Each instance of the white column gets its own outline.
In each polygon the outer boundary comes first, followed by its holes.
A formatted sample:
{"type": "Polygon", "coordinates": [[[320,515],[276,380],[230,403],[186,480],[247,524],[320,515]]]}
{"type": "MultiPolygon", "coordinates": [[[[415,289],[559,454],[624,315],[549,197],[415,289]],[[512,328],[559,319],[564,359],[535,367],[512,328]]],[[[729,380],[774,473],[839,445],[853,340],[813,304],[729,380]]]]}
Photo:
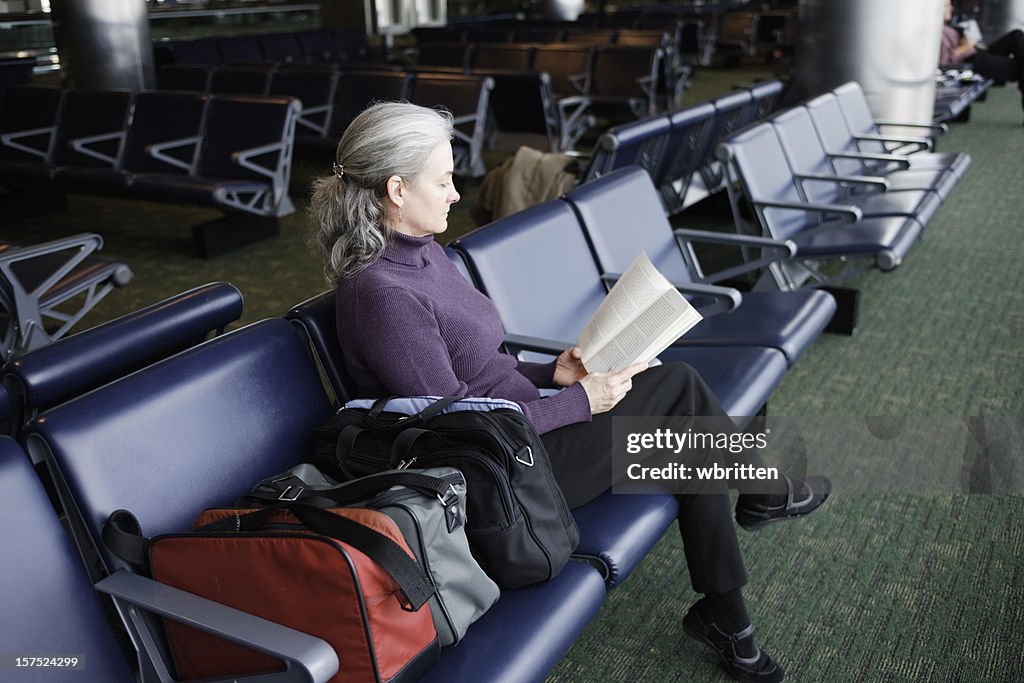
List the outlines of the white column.
{"type": "Polygon", "coordinates": [[[103,89],[145,89],[155,87],[155,77],[146,0],[51,0],[51,16],[65,85],[103,89]]]}

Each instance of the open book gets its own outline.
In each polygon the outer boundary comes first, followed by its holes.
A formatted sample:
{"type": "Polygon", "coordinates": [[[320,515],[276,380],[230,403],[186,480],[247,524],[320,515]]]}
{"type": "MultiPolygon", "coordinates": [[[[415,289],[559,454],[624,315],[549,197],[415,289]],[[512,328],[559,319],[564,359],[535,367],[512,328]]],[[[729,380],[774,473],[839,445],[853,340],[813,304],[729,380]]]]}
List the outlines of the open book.
{"type": "Polygon", "coordinates": [[[582,362],[589,372],[598,372],[621,369],[638,362],[649,362],[702,319],[699,313],[651,263],[645,252],[641,252],[613,287],[580,334],[578,344],[582,351],[582,362]]]}

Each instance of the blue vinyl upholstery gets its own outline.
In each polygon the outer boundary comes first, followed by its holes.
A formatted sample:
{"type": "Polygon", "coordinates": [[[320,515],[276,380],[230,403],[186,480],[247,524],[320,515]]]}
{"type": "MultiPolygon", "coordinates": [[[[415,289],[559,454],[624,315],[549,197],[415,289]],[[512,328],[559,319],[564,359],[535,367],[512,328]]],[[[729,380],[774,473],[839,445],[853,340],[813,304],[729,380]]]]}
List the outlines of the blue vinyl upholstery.
{"type": "Polygon", "coordinates": [[[234,286],[224,283],[210,283],[179,294],[77,334],[71,335],[12,360],[3,367],[3,384],[11,393],[16,407],[14,425],[17,429],[37,413],[204,340],[209,332],[217,333],[241,316],[243,305],[241,293],[234,286]]]}
{"type": "Polygon", "coordinates": [[[99,599],[82,568],[75,551],[25,453],[11,437],[1,436],[0,441],[0,513],[6,521],[0,532],[0,569],[2,600],[6,614],[0,622],[0,640],[6,652],[23,656],[78,656],[83,664],[80,669],[37,669],[38,679],[28,669],[28,679],[9,671],[4,676],[16,680],[67,681],[87,680],[128,683],[135,678],[102,610],[99,599]]]}
{"type": "Polygon", "coordinates": [[[631,165],[638,165],[654,174],[661,165],[667,150],[671,128],[669,119],[664,116],[653,116],[633,122],[622,124],[609,129],[601,135],[592,153],[590,162],[583,178],[583,182],[598,178],[616,169],[631,165]]]}
{"type": "MultiPolygon", "coordinates": [[[[688,284],[701,280],[688,265],[672,228],[661,209],[657,193],[648,175],[639,167],[630,167],[579,187],[567,193],[566,198],[574,207],[593,248],[599,268],[606,273],[623,273],[640,251],[645,251],[654,265],[673,283],[688,284]]],[[[776,348],[785,354],[788,364],[792,365],[826,327],[835,309],[835,300],[823,291],[782,292],[758,291],[743,294],[741,304],[733,310],[709,316],[676,342],[675,346],[755,346],[776,348]]]]}

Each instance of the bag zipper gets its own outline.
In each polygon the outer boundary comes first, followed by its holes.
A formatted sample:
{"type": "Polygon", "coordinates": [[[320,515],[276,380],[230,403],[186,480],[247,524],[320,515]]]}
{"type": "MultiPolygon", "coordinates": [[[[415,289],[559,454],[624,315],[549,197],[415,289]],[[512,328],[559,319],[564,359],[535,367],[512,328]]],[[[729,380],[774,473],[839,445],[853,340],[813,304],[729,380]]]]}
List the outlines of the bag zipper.
{"type": "MultiPolygon", "coordinates": [[[[440,464],[434,461],[448,461],[462,457],[481,463],[491,474],[498,486],[503,510],[508,526],[512,526],[516,520],[515,510],[520,507],[513,499],[507,471],[503,470],[493,459],[473,451],[465,450],[451,450],[447,451],[435,452],[412,457],[399,463],[397,469],[407,469],[415,463],[419,463],[421,467],[440,464]]],[[[467,530],[472,524],[471,520],[467,525],[467,530]]]]}

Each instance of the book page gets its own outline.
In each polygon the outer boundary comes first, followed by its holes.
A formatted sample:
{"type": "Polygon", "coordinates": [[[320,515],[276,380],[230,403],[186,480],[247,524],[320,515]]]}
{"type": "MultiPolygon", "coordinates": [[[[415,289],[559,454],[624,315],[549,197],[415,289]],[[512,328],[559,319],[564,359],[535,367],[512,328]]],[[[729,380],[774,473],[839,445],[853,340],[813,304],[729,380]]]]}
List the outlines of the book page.
{"type": "Polygon", "coordinates": [[[650,262],[645,253],[641,252],[613,288],[580,335],[579,344],[583,352],[583,362],[588,371],[595,372],[620,369],[637,362],[649,362],[703,318],[657,270],[650,262]]]}

